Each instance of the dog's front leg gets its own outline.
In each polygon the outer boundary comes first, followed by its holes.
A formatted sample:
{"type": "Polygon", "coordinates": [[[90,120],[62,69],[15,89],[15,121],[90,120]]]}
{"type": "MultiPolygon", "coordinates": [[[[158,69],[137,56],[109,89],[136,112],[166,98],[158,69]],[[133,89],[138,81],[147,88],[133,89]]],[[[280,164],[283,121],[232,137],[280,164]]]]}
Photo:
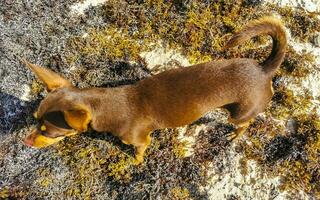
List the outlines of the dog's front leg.
{"type": "Polygon", "coordinates": [[[151,135],[150,137],[151,132],[152,131],[144,126],[139,126],[137,127],[131,127],[123,132],[126,134],[122,134],[121,138],[120,138],[124,144],[133,145],[135,148],[135,164],[137,165],[142,163],[143,161],[144,155],[146,150],[151,143],[151,135]]]}
{"type": "Polygon", "coordinates": [[[135,158],[135,164],[138,165],[142,163],[144,159],[144,155],[147,148],[151,143],[151,138],[149,133],[145,136],[143,136],[138,139],[140,141],[133,145],[136,147],[135,158]]]}

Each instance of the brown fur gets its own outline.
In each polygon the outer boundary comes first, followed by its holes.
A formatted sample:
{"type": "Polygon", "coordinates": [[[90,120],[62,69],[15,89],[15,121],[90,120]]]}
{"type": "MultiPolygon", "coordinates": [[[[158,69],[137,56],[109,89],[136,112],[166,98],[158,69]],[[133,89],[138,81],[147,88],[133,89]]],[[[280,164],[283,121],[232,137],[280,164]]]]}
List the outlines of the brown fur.
{"type": "Polygon", "coordinates": [[[151,141],[150,134],[153,130],[171,127],[176,127],[192,123],[210,110],[219,107],[227,109],[230,114],[229,121],[239,126],[243,133],[243,125],[265,109],[273,94],[271,86],[272,76],[283,60],[286,47],[286,34],[283,26],[278,20],[271,17],[266,17],[252,23],[239,33],[235,34],[227,44],[226,48],[238,45],[254,36],[262,34],[269,34],[273,40],[273,48],[271,54],[265,62],[260,65],[254,60],[242,58],[214,61],[189,67],[170,70],[147,78],[134,84],[115,88],[97,88],[79,89],[74,87],[66,80],[60,76],[48,70],[24,61],[38,76],[47,86],[49,90],[53,90],[40,104],[37,113],[37,118],[42,119],[47,112],[61,111],[68,125],[77,133],[85,132],[90,125],[96,131],[108,131],[119,137],[124,143],[134,145],[137,151],[136,155],[137,163],[142,162],[144,153],[151,141]]]}

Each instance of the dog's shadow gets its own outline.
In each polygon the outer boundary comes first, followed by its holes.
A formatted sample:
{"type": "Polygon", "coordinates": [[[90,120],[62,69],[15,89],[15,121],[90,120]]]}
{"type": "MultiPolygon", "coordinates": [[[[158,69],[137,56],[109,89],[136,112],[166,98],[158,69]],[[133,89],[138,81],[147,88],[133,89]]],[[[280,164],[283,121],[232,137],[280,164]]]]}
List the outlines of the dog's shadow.
{"type": "Polygon", "coordinates": [[[25,101],[18,98],[18,97],[2,92],[0,92],[0,134],[9,134],[26,126],[30,124],[34,124],[35,120],[33,119],[32,114],[35,110],[37,105],[39,104],[40,100],[25,101]]]}
{"type": "Polygon", "coordinates": [[[134,157],[135,153],[135,149],[133,145],[129,145],[125,144],[117,137],[108,132],[97,132],[93,130],[91,130],[89,131],[82,136],[86,137],[91,138],[93,139],[106,141],[111,143],[113,147],[114,146],[117,146],[123,152],[129,155],[134,157]]]}
{"type": "Polygon", "coordinates": [[[90,130],[82,135],[85,137],[86,137],[97,140],[102,140],[111,143],[112,147],[113,146],[119,147],[120,151],[121,151],[129,155],[134,157],[135,153],[135,149],[133,145],[129,145],[125,144],[117,137],[108,132],[99,132],[92,130],[90,130]]]}

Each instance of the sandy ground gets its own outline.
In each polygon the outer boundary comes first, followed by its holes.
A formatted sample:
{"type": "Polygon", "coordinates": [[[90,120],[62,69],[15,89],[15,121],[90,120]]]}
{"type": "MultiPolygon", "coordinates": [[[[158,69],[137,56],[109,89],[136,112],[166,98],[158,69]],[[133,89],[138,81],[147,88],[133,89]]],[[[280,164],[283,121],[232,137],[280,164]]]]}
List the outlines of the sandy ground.
{"type": "MultiPolygon", "coordinates": [[[[94,168],[95,158],[106,152],[116,149],[120,151],[116,144],[105,138],[88,138],[81,135],[74,144],[75,148],[66,153],[68,141],[54,147],[41,150],[30,149],[24,146],[20,140],[30,131],[32,126],[36,123],[31,114],[46,93],[45,91],[35,94],[34,76],[18,61],[17,57],[26,57],[33,62],[46,66],[63,74],[74,82],[79,81],[79,77],[73,75],[84,69],[77,65],[68,66],[66,54],[68,54],[66,46],[69,38],[74,35],[87,36],[87,29],[104,26],[105,22],[98,8],[106,0],[87,0],[78,2],[77,0],[53,1],[31,0],[33,1],[1,1],[0,6],[0,107],[0,198],[35,199],[147,199],[164,199],[170,188],[187,188],[190,192],[188,196],[178,195],[177,199],[285,199],[316,199],[316,197],[300,191],[290,196],[290,192],[279,190],[280,176],[270,176],[253,161],[247,162],[247,173],[243,176],[241,162],[244,155],[237,152],[237,145],[226,145],[227,149],[222,152],[217,150],[217,159],[211,162],[205,170],[209,178],[204,180],[193,175],[201,171],[199,166],[194,161],[196,138],[204,132],[219,132],[218,125],[225,122],[225,116],[219,112],[211,112],[204,117],[211,122],[177,129],[177,140],[185,144],[185,151],[181,161],[171,155],[172,147],[165,148],[163,155],[168,156],[165,160],[160,162],[149,160],[143,168],[133,170],[134,181],[127,183],[118,183],[114,177],[108,179],[101,168],[94,168]],[[183,183],[187,176],[171,175],[176,172],[167,172],[176,167],[181,173],[191,175],[197,181],[201,180],[201,186],[197,182],[183,183]],[[77,164],[84,156],[89,161],[83,166],[89,168],[88,173],[77,164]],[[169,183],[179,179],[181,184],[177,186],[169,183]],[[156,171],[152,176],[142,171],[156,171]],[[83,195],[88,191],[83,188],[89,188],[90,196],[83,195]],[[109,148],[109,144],[116,146],[109,148]],[[85,149],[91,152],[81,151],[85,149]],[[97,148],[101,150],[91,150],[97,148]]],[[[145,67],[133,62],[126,65],[129,70],[121,69],[124,65],[119,63],[113,68],[102,61],[98,61],[94,67],[90,66],[86,72],[91,79],[76,84],[81,87],[107,85],[116,86],[115,82],[121,82],[130,83],[156,73],[176,67],[189,66],[190,62],[180,51],[161,46],[149,51],[145,51],[138,53],[145,61],[145,67]]],[[[314,99],[312,107],[320,114],[320,92],[319,88],[320,80],[319,69],[314,69],[314,72],[304,79],[301,85],[295,85],[290,80],[286,80],[289,88],[297,94],[301,93],[301,88],[308,89],[314,99]]],[[[304,9],[310,12],[320,12],[320,3],[315,0],[303,1],[285,1],[267,0],[280,6],[288,5],[298,9],[304,9]]],[[[290,43],[297,52],[309,52],[316,57],[316,62],[320,67],[320,45],[297,42],[294,38],[290,38],[290,43]]],[[[158,136],[160,147],[164,141],[159,139],[165,136],[158,136]]],[[[109,169],[109,165],[98,164],[109,169]]],[[[155,156],[156,152],[151,151],[150,155],[155,156]]],[[[161,160],[160,152],[157,157],[161,160]]]]}

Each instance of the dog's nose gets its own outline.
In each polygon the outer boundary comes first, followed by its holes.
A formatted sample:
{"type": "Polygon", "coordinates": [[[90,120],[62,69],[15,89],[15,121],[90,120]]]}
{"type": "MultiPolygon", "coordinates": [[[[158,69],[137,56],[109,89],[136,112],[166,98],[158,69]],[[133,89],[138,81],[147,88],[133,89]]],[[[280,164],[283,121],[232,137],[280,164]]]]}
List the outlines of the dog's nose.
{"type": "Polygon", "coordinates": [[[29,139],[25,138],[27,139],[23,139],[25,140],[23,141],[25,145],[29,147],[33,147],[33,142],[29,139]]]}

